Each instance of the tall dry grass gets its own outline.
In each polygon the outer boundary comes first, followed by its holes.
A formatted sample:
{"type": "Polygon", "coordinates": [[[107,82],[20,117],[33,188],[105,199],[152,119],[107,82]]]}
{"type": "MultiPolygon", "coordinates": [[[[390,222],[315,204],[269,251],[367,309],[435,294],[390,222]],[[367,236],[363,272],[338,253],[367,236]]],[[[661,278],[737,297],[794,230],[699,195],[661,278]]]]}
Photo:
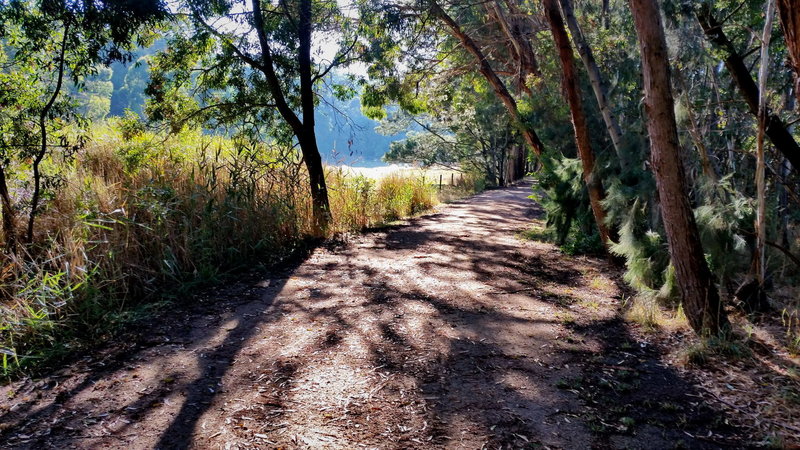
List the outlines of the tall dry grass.
{"type": "MultiPolygon", "coordinates": [[[[178,298],[199,285],[219,280],[223,274],[254,262],[275,265],[303,247],[312,221],[304,171],[294,156],[284,156],[274,148],[247,145],[190,131],[169,138],[141,131],[129,137],[122,126],[114,125],[95,130],[93,140],[70,164],[59,167],[63,182],[50,198],[37,221],[36,242],[31,255],[5,255],[0,278],[0,356],[5,376],[70,352],[83,342],[98,340],[110,334],[153,301],[164,299],[165,293],[178,298]]],[[[416,177],[391,175],[375,180],[329,168],[328,179],[334,233],[365,229],[421,212],[437,204],[436,187],[416,177]]]]}

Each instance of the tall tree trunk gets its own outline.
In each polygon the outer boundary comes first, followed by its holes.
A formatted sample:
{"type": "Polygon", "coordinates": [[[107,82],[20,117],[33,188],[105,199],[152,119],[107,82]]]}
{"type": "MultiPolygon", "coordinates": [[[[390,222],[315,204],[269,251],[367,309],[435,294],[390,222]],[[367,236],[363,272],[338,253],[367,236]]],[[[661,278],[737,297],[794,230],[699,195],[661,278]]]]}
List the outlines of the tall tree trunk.
{"type": "Polygon", "coordinates": [[[718,176],[709,156],[709,153],[706,147],[694,113],[694,108],[689,99],[688,92],[685,100],[687,113],[690,127],[689,130],[690,135],[700,157],[702,169],[704,174],[712,183],[716,183],[718,180],[718,176]]]}
{"type": "Polygon", "coordinates": [[[331,216],[323,166],[317,144],[314,128],[314,98],[311,59],[311,39],[313,30],[312,21],[311,0],[301,0],[299,18],[297,28],[299,44],[298,60],[301,85],[301,105],[303,116],[301,120],[288,104],[282,90],[281,82],[275,70],[269,41],[265,31],[264,17],[259,0],[252,0],[254,23],[262,53],[260,63],[257,67],[264,75],[278,111],[291,128],[298,141],[309,176],[313,215],[312,234],[317,237],[324,237],[331,220],[331,216]]]}
{"type": "MultiPolygon", "coordinates": [[[[696,16],[704,32],[709,40],[723,51],[726,55],[724,63],[738,87],[752,114],[758,118],[759,93],[758,88],[742,58],[724,32],[721,25],[712,14],[710,7],[704,3],[696,10],[696,16]]],[[[792,164],[796,171],[800,164],[800,147],[781,119],[775,114],[767,111],[766,127],[765,133],[773,144],[792,164]]]]}
{"type": "Polygon", "coordinates": [[[575,16],[571,0],[560,0],[560,4],[573,41],[586,70],[607,130],[623,171],[627,170],[629,165],[622,149],[622,131],[608,101],[607,90],[598,66],[591,50],[585,39],[582,31],[575,16]]]}
{"type": "Polygon", "coordinates": [[[764,136],[767,114],[766,87],[769,70],[769,45],[772,28],[772,19],[774,11],[774,0],[767,0],[765,24],[762,34],[760,58],[759,82],[758,126],[757,145],[756,172],[755,176],[757,197],[757,206],[755,227],[756,231],[755,273],[761,293],[763,293],[766,270],[765,252],[766,244],[766,196],[765,171],[764,136]]]}
{"type": "Polygon", "coordinates": [[[70,29],[70,25],[69,21],[65,21],[61,46],[57,62],[58,67],[58,71],[56,84],[50,98],[40,112],[39,120],[40,138],[40,148],[34,157],[32,166],[34,185],[31,202],[31,208],[27,227],[26,240],[28,243],[32,243],[33,239],[35,219],[38,212],[41,193],[41,180],[42,176],[40,167],[43,160],[47,153],[48,140],[47,125],[47,118],[61,92],[62,87],[65,74],[65,54],[68,35],[70,29]]]}
{"type": "Polygon", "coordinates": [[[788,200],[789,200],[788,190],[786,189],[785,180],[788,179],[791,170],[790,163],[785,158],[781,158],[779,169],[781,183],[778,186],[778,199],[780,223],[779,230],[780,237],[779,240],[779,244],[785,247],[790,247],[789,232],[789,212],[790,212],[788,200]]]}
{"type": "MultiPolygon", "coordinates": [[[[711,66],[709,70],[711,77],[711,84],[715,100],[718,105],[713,112],[715,124],[715,130],[723,131],[720,126],[718,117],[726,112],[725,108],[723,106],[723,100],[720,93],[718,72],[715,66],[711,66]]],[[[735,154],[733,150],[733,138],[730,136],[723,136],[725,142],[724,142],[727,152],[727,172],[736,172],[736,167],[735,154]]]]}
{"type": "Polygon", "coordinates": [[[659,7],[656,0],[630,0],[642,58],[648,130],[651,144],[651,162],[655,175],[661,207],[661,212],[667,237],[671,259],[683,301],[683,307],[690,325],[698,334],[717,334],[728,325],[727,318],[721,306],[718,292],[706,263],[696,223],[688,198],[684,167],[681,159],[670,79],[670,70],[666,45],[659,7]]]}
{"type": "Polygon", "coordinates": [[[703,173],[710,182],[716,183],[719,177],[715,168],[709,156],[709,153],[705,144],[703,134],[694,112],[694,106],[689,96],[689,92],[685,84],[683,77],[679,71],[675,76],[676,85],[683,93],[682,97],[686,110],[689,121],[688,131],[691,139],[697,149],[700,160],[703,173]]]}
{"type": "MultiPolygon", "coordinates": [[[[785,183],[791,172],[790,164],[785,157],[781,157],[779,162],[778,173],[778,182],[776,186],[778,201],[778,214],[780,219],[778,243],[782,246],[788,248],[789,246],[789,196],[787,187],[785,183]]],[[[787,87],[785,95],[784,110],[789,111],[794,110],[795,104],[795,98],[792,87],[787,87]]],[[[793,126],[789,125],[789,131],[793,132],[793,126]]]]}
{"type": "Polygon", "coordinates": [[[601,203],[605,196],[601,181],[595,172],[595,156],[591,146],[590,134],[583,109],[573,61],[573,53],[565,27],[558,7],[557,0],[542,0],[559,56],[563,74],[563,86],[569,103],[576,143],[582,164],[584,180],[588,190],[592,212],[603,244],[608,248],[610,236],[609,230],[605,222],[606,214],[601,203]]]}
{"type": "Polygon", "coordinates": [[[315,132],[315,95],[313,89],[311,50],[312,24],[312,0],[300,0],[300,14],[298,26],[299,42],[299,57],[300,87],[303,122],[301,133],[304,137],[303,141],[298,137],[309,174],[311,189],[314,225],[313,223],[313,231],[315,235],[322,236],[326,233],[331,220],[331,215],[324,173],[324,169],[318,147],[315,132]]]}
{"type": "Polygon", "coordinates": [[[790,62],[793,69],[794,81],[794,94],[800,102],[800,0],[777,0],[777,7],[781,24],[789,55],[790,62]]]}
{"type": "Polygon", "coordinates": [[[5,166],[0,164],[0,203],[2,218],[2,223],[5,240],[5,250],[10,253],[15,253],[17,244],[16,215],[10,195],[7,182],[5,166]]]}
{"type": "Polygon", "coordinates": [[[432,14],[446,24],[454,37],[460,41],[462,45],[477,61],[479,71],[489,83],[506,108],[516,126],[518,127],[524,139],[536,155],[541,155],[544,147],[536,132],[529,126],[522,121],[516,101],[510,93],[504,83],[492,68],[484,54],[471,37],[464,33],[460,26],[440,7],[436,1],[431,1],[430,6],[432,14]]]}
{"type": "Polygon", "coordinates": [[[515,145],[515,174],[514,181],[519,180],[526,176],[526,169],[525,171],[527,161],[525,147],[521,145],[515,145]]]}

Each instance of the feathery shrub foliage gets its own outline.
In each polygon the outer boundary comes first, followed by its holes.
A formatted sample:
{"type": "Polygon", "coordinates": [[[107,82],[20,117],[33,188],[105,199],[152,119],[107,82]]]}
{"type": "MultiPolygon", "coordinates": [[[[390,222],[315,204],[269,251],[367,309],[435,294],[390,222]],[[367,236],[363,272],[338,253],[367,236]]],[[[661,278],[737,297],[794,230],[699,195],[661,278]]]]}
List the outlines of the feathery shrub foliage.
{"type": "Polygon", "coordinates": [[[531,198],[540,203],[546,212],[547,216],[546,226],[554,232],[556,243],[561,246],[566,243],[575,222],[585,229],[587,224],[591,223],[591,213],[588,207],[588,198],[581,174],[581,164],[579,159],[565,158],[559,160],[555,159],[538,173],[538,192],[535,190],[531,198]]]}

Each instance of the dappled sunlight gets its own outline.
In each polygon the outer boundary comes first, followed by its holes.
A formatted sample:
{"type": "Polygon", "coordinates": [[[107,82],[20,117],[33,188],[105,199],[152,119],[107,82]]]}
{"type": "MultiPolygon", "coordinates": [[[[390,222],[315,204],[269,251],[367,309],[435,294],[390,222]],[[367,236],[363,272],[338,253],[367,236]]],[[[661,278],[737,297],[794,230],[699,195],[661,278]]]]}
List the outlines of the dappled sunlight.
{"type": "MultiPolygon", "coordinates": [[[[609,339],[592,328],[595,322],[611,320],[616,314],[615,299],[622,294],[603,261],[576,257],[567,261],[555,248],[515,237],[538,211],[526,197],[530,187],[525,184],[509,189],[488,192],[402,226],[371,232],[342,247],[319,247],[300,264],[237,289],[242,298],[220,311],[178,318],[148,345],[118,355],[113,363],[87,371],[83,382],[73,387],[58,386],[57,403],[42,406],[34,399],[3,417],[27,423],[59,419],[64,425],[57,431],[77,443],[91,438],[93,445],[180,448],[241,442],[246,445],[295,447],[422,446],[542,445],[584,447],[595,441],[591,430],[581,420],[570,420],[584,407],[577,388],[564,388],[564,382],[580,375],[587,359],[607,349],[609,339]]],[[[39,436],[35,442],[47,442],[48,436],[39,436]]]]}

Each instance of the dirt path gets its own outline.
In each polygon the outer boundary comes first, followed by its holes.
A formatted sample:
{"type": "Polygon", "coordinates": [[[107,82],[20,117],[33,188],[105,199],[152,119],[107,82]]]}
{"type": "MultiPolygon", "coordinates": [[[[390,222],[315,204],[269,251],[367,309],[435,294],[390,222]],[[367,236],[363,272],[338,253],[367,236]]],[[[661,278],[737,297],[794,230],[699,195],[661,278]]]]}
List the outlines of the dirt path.
{"type": "Polygon", "coordinates": [[[524,241],[515,236],[540,212],[529,199],[530,183],[511,188],[487,192],[403,226],[361,236],[337,247],[316,250],[305,262],[272,277],[227,288],[187,312],[174,312],[162,322],[143,328],[138,339],[87,357],[57,374],[4,387],[0,415],[4,444],[25,448],[324,448],[630,447],[637,448],[710,447],[732,442],[731,432],[709,421],[720,413],[703,408],[691,385],[659,362],[657,350],[631,335],[617,316],[620,293],[614,273],[602,260],[565,257],[550,245],[524,241]]]}

